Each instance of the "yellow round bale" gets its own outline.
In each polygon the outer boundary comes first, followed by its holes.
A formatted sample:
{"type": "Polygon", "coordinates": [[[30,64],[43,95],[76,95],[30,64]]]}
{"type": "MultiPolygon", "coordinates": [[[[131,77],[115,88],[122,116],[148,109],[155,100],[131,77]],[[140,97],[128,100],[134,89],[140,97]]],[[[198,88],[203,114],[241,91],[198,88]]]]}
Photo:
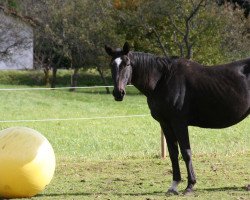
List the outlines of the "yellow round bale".
{"type": "Polygon", "coordinates": [[[0,134],[0,197],[5,198],[14,198],[31,197],[37,194],[43,190],[45,186],[49,184],[53,176],[55,168],[55,157],[53,149],[51,145],[45,137],[41,134],[35,130],[29,128],[23,127],[12,127],[1,131],[0,134]]]}

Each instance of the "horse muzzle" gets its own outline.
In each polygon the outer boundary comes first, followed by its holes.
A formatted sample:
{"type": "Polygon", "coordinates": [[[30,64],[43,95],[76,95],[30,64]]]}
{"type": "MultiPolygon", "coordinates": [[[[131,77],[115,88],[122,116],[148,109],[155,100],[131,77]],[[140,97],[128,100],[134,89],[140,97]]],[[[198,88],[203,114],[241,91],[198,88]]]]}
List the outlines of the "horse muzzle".
{"type": "Polygon", "coordinates": [[[114,89],[113,92],[114,99],[117,101],[122,101],[126,93],[125,90],[121,89],[117,90],[118,89],[114,89]]]}

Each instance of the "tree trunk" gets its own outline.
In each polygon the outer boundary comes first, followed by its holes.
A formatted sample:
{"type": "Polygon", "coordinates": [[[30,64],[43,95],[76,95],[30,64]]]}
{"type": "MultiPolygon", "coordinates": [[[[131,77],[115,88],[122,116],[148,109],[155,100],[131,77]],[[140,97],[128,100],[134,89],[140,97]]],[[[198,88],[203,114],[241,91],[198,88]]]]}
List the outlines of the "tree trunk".
{"type": "Polygon", "coordinates": [[[81,68],[74,68],[74,71],[71,77],[71,85],[72,89],[71,87],[70,91],[75,91],[76,90],[75,87],[77,87],[77,80],[79,75],[78,74],[78,73],[80,69],[81,68]]]}
{"type": "Polygon", "coordinates": [[[55,88],[56,86],[56,78],[57,72],[57,68],[55,65],[52,69],[52,77],[51,84],[51,88],[55,88]]]}
{"type": "Polygon", "coordinates": [[[47,86],[51,85],[50,84],[50,69],[47,65],[45,68],[44,66],[44,71],[45,77],[44,78],[46,87],[47,86]]]}
{"type": "MultiPolygon", "coordinates": [[[[107,85],[107,82],[104,76],[103,72],[100,67],[101,66],[97,66],[97,69],[101,78],[104,83],[104,85],[107,85]]],[[[106,87],[106,90],[107,94],[110,94],[110,91],[108,87],[106,87]]]]}
{"type": "Polygon", "coordinates": [[[53,65],[52,70],[52,79],[51,88],[55,88],[56,87],[56,83],[57,69],[58,69],[60,64],[62,60],[63,55],[60,55],[60,56],[56,64],[53,65]]]}

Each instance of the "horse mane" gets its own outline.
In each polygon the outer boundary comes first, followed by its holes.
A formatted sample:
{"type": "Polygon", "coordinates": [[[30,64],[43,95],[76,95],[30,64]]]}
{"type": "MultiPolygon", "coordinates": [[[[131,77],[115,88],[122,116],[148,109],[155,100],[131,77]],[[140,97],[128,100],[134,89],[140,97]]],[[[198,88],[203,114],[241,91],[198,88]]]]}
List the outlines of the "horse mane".
{"type": "Polygon", "coordinates": [[[153,68],[156,68],[162,70],[165,68],[168,68],[169,66],[172,62],[172,60],[177,58],[179,57],[165,57],[157,56],[153,54],[140,52],[131,52],[132,56],[132,64],[136,65],[137,67],[146,72],[151,72],[153,68]]]}
{"type": "Polygon", "coordinates": [[[172,61],[178,57],[165,57],[157,56],[153,54],[148,53],[136,52],[131,52],[130,54],[131,64],[136,67],[142,76],[140,77],[144,79],[143,82],[145,83],[149,83],[152,72],[155,70],[156,70],[163,73],[161,74],[165,74],[169,72],[170,70],[172,61]]]}

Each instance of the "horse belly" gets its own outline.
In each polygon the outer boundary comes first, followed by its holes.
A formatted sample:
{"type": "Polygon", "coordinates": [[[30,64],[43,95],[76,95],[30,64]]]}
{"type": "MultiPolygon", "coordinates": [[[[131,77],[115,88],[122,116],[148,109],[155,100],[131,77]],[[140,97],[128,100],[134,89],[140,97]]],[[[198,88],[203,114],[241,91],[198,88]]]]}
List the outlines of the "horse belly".
{"type": "Polygon", "coordinates": [[[250,107],[248,106],[241,105],[234,108],[226,108],[226,106],[222,106],[220,107],[215,107],[205,106],[201,109],[195,109],[190,113],[189,124],[193,126],[196,126],[204,128],[225,128],[233,125],[236,124],[248,116],[250,109],[250,107]]]}

